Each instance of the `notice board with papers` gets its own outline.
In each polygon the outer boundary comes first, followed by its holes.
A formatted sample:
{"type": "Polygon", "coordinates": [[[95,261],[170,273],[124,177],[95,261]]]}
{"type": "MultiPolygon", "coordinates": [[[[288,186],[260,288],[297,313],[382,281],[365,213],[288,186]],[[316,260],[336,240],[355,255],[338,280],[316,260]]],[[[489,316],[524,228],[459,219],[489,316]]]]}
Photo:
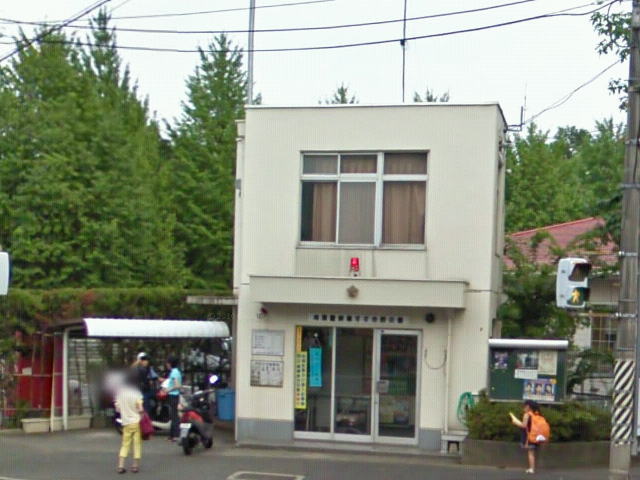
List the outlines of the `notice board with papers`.
{"type": "Polygon", "coordinates": [[[567,356],[568,341],[562,340],[509,339],[489,339],[489,396],[492,400],[513,401],[533,400],[539,403],[556,403],[563,402],[566,396],[567,356]]]}

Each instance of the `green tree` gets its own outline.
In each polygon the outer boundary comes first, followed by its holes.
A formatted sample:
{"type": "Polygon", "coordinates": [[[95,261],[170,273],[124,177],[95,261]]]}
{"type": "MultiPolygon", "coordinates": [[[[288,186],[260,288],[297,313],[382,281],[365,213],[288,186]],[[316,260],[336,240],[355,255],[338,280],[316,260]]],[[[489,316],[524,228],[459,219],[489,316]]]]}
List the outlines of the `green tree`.
{"type": "MultiPolygon", "coordinates": [[[[600,39],[596,49],[600,55],[614,54],[623,62],[628,58],[630,51],[629,47],[631,39],[631,13],[611,13],[611,7],[605,12],[595,12],[591,18],[592,24],[600,39]]],[[[607,224],[603,232],[604,238],[611,238],[618,243],[620,239],[622,191],[612,191],[608,196],[601,197],[599,205],[607,224]]],[[[620,102],[620,110],[627,110],[627,80],[619,78],[609,81],[609,89],[611,93],[618,95],[620,102]]],[[[624,153],[616,156],[620,163],[620,168],[622,168],[624,153]]],[[[622,138],[622,131],[618,132],[622,138]]]]}
{"type": "Polygon", "coordinates": [[[157,125],[149,119],[146,104],[138,99],[135,87],[130,85],[128,69],[122,67],[115,48],[115,38],[108,26],[108,17],[102,11],[93,23],[92,47],[84,49],[62,34],[50,34],[42,44],[24,48],[11,63],[0,70],[0,103],[4,112],[0,122],[0,209],[0,241],[13,255],[14,285],[41,288],[68,286],[126,286],[184,284],[183,259],[172,238],[172,217],[159,193],[168,189],[160,183],[166,176],[159,154],[160,140],[157,125]]]}
{"type": "Polygon", "coordinates": [[[498,317],[502,322],[502,335],[507,338],[572,338],[577,328],[582,322],[579,317],[570,314],[555,305],[555,265],[531,261],[536,257],[535,252],[543,241],[551,242],[552,251],[558,258],[565,253],[558,248],[553,239],[548,233],[543,232],[534,236],[529,246],[520,247],[512,241],[507,241],[507,254],[514,264],[514,268],[504,272],[503,291],[507,298],[498,310],[498,317]]]}
{"type": "Polygon", "coordinates": [[[596,134],[577,151],[575,159],[580,182],[587,187],[583,190],[586,202],[586,215],[603,217],[606,223],[601,233],[603,238],[618,243],[620,238],[621,204],[621,193],[620,186],[623,176],[624,142],[624,128],[621,124],[615,125],[611,119],[596,123],[596,134]]]}
{"type": "Polygon", "coordinates": [[[342,82],[336,89],[332,96],[324,100],[324,102],[319,103],[332,104],[355,104],[359,103],[359,102],[355,95],[349,91],[349,87],[344,85],[342,82]]]}
{"type": "Polygon", "coordinates": [[[188,100],[184,103],[182,116],[170,130],[175,155],[171,169],[172,189],[174,193],[175,215],[177,220],[176,239],[185,249],[186,264],[190,271],[190,285],[196,287],[230,286],[232,269],[236,131],[235,121],[244,117],[244,105],[246,98],[246,75],[242,68],[242,51],[224,35],[219,35],[210,46],[211,52],[200,51],[200,64],[187,81],[188,100]]]}
{"type": "MultiPolygon", "coordinates": [[[[102,237],[103,248],[118,259],[119,264],[126,267],[117,279],[111,279],[107,284],[133,285],[167,285],[182,286],[187,281],[182,249],[174,242],[175,218],[170,190],[167,156],[157,123],[149,114],[147,101],[139,98],[136,85],[132,84],[129,68],[124,66],[116,48],[115,31],[109,27],[109,16],[102,10],[92,23],[93,47],[82,52],[81,63],[100,103],[98,126],[94,139],[100,148],[95,154],[100,160],[99,173],[95,178],[92,188],[96,195],[94,202],[102,208],[100,219],[110,219],[105,229],[112,237],[102,237]]],[[[95,266],[108,274],[112,272],[108,264],[95,266]]]]}
{"type": "Polygon", "coordinates": [[[2,72],[0,79],[3,101],[3,116],[1,121],[0,170],[2,197],[2,243],[12,252],[14,281],[18,285],[40,286],[46,281],[53,285],[73,281],[79,261],[78,251],[82,246],[75,236],[87,217],[86,198],[86,184],[81,179],[82,172],[74,165],[73,158],[91,158],[85,146],[75,140],[86,128],[79,119],[82,114],[91,110],[90,97],[82,82],[82,73],[71,61],[73,47],[63,44],[66,38],[60,35],[50,35],[47,39],[58,43],[44,43],[39,47],[33,46],[23,49],[2,72]],[[83,105],[83,99],[89,100],[83,105]]]}
{"type": "Polygon", "coordinates": [[[525,136],[516,136],[514,143],[507,151],[507,176],[505,193],[506,203],[506,231],[511,232],[539,227],[580,218],[585,212],[584,203],[576,193],[578,189],[578,176],[573,163],[565,157],[561,148],[555,148],[549,141],[548,134],[537,129],[536,125],[531,125],[525,136]]]}
{"type": "MultiPolygon", "coordinates": [[[[631,17],[631,13],[611,13],[610,8],[605,12],[597,12],[592,15],[591,19],[593,27],[600,38],[596,48],[597,52],[602,55],[615,54],[621,61],[625,61],[628,57],[630,52],[629,48],[631,37],[631,30],[630,25],[631,17]]],[[[612,79],[609,83],[609,91],[620,96],[620,109],[625,110],[626,106],[627,82],[623,79],[612,79]]]]}
{"type": "Polygon", "coordinates": [[[419,92],[414,92],[413,101],[418,103],[423,102],[434,102],[445,103],[450,101],[450,95],[448,91],[442,94],[438,94],[433,90],[432,90],[427,87],[423,96],[419,92]]]}

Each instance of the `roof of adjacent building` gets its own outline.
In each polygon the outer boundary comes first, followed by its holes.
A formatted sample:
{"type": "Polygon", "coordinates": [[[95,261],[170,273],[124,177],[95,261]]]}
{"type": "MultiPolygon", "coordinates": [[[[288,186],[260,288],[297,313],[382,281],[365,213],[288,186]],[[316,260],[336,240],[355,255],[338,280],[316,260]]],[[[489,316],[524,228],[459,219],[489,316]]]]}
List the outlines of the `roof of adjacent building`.
{"type": "MultiPolygon", "coordinates": [[[[536,250],[529,249],[533,237],[540,232],[547,232],[554,240],[558,247],[568,250],[568,254],[572,255],[590,257],[598,257],[598,261],[610,265],[616,264],[618,247],[612,242],[603,243],[595,238],[591,249],[585,249],[580,240],[596,229],[603,226],[606,222],[600,217],[590,217],[582,219],[513,233],[508,235],[511,240],[515,242],[528,257],[532,261],[536,263],[553,264],[557,259],[552,250],[552,242],[545,238],[536,250]]],[[[505,263],[509,269],[514,266],[513,261],[505,255],[505,263]]]]}

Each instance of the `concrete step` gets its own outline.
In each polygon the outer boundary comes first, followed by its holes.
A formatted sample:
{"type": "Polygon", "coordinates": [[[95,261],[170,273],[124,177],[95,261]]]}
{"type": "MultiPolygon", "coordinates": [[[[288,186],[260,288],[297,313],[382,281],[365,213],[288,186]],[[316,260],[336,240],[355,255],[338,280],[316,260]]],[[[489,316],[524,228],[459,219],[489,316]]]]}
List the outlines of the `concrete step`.
{"type": "Polygon", "coordinates": [[[245,441],[236,443],[238,447],[246,448],[261,449],[298,450],[312,452],[324,452],[338,454],[357,454],[364,455],[406,457],[428,459],[434,463],[441,464],[460,464],[460,454],[443,454],[437,450],[426,450],[411,446],[388,445],[376,444],[346,443],[341,443],[326,441],[318,441],[296,440],[296,441],[285,443],[275,443],[263,444],[259,442],[245,441]]]}

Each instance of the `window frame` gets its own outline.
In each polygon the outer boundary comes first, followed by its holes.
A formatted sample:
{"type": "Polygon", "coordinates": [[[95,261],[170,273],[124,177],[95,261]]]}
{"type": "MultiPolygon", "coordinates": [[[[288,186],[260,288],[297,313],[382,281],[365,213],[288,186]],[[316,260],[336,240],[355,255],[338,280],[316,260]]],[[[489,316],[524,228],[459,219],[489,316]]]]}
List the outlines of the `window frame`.
{"type": "MultiPolygon", "coordinates": [[[[589,315],[590,321],[590,348],[594,351],[602,353],[613,353],[615,350],[615,345],[617,333],[617,329],[615,325],[615,313],[596,312],[598,313],[589,315]]],[[[594,377],[606,377],[611,375],[611,367],[606,367],[599,361],[593,374],[594,377]]]]}
{"type": "Polygon", "coordinates": [[[382,150],[368,151],[364,150],[344,151],[304,151],[300,153],[299,188],[298,198],[300,202],[298,210],[299,217],[298,228],[298,246],[310,248],[373,249],[393,249],[424,250],[426,246],[426,228],[427,210],[426,205],[429,174],[429,150],[412,149],[412,150],[382,150]],[[425,182],[425,214],[423,242],[419,244],[390,244],[382,242],[383,231],[384,187],[384,181],[391,182],[425,182]],[[373,243],[358,244],[352,243],[340,243],[340,207],[341,183],[375,183],[373,243]],[[336,191],[336,230],[334,242],[305,241],[301,239],[302,211],[302,185],[306,182],[335,182],[337,186],[336,191]],[[426,174],[384,174],[384,156],[388,153],[418,153],[426,155],[426,174]],[[376,155],[377,159],[376,168],[376,173],[341,173],[341,161],[343,155],[376,155]],[[304,162],[305,156],[322,156],[337,157],[336,174],[314,174],[304,173],[304,162]]]}

